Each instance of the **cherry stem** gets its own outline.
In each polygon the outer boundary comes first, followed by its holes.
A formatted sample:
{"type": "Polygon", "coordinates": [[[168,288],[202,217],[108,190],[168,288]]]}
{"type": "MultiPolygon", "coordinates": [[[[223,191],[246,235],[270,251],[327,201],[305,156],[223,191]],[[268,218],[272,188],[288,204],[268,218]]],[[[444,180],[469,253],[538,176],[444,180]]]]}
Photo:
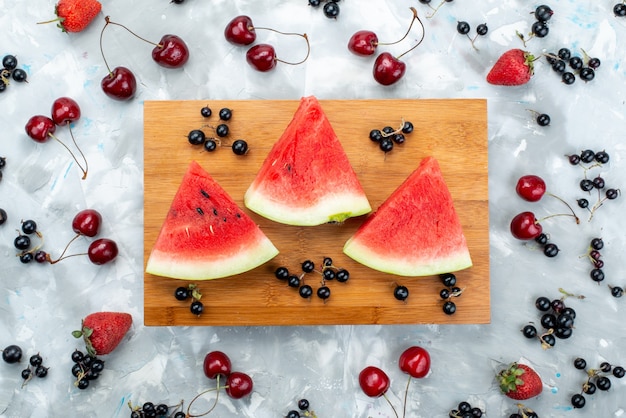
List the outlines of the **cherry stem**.
{"type": "MultiPolygon", "coordinates": [[[[417,20],[420,24],[422,32],[422,34],[420,40],[412,47],[411,48],[395,58],[399,59],[406,54],[416,48],[421,44],[424,39],[425,35],[425,28],[423,23],[419,17],[417,11],[414,7],[410,7],[410,8],[413,13],[413,17],[409,30],[410,31],[414,21],[417,20]]],[[[407,34],[408,36],[408,31],[407,34]]]]}
{"type": "Polygon", "coordinates": [[[406,416],[406,408],[408,396],[409,388],[412,378],[410,374],[408,377],[408,378],[404,396],[403,416],[403,418],[406,416]]]}
{"type": "Polygon", "coordinates": [[[163,45],[148,40],[138,35],[134,32],[124,25],[110,20],[109,16],[106,16],[105,19],[106,23],[109,24],[115,25],[121,27],[139,39],[154,46],[162,47],[163,45]]]}
{"type": "Polygon", "coordinates": [[[417,18],[417,12],[413,7],[409,8],[413,11],[413,16],[409,26],[406,32],[399,40],[392,42],[385,43],[381,42],[378,42],[377,45],[393,45],[399,43],[405,39],[409,34],[413,25],[414,22],[417,18]]]}
{"type": "Polygon", "coordinates": [[[429,19],[433,17],[437,12],[441,6],[446,3],[446,0],[442,0],[436,8],[434,8],[429,4],[428,3],[429,7],[434,11],[431,14],[426,16],[429,19]]]}
{"type": "Polygon", "coordinates": [[[383,395],[382,395],[390,406],[394,413],[396,417],[397,418],[399,418],[399,416],[394,406],[389,399],[386,394],[385,392],[383,395]]]}
{"type": "Polygon", "coordinates": [[[66,144],[53,134],[49,133],[48,135],[59,143],[68,151],[75,161],[83,173],[82,180],[86,179],[87,175],[87,161],[83,153],[78,146],[75,139],[70,127],[70,134],[74,144],[78,150],[81,156],[85,163],[85,168],[81,165],[76,156],[66,144]]]}
{"type": "Polygon", "coordinates": [[[305,57],[301,61],[297,62],[289,62],[276,58],[274,59],[278,62],[281,62],[285,64],[292,65],[298,65],[304,63],[308,58],[310,54],[310,43],[308,37],[306,33],[284,32],[272,28],[264,27],[260,27],[248,26],[249,31],[255,29],[264,30],[268,30],[282,35],[291,36],[299,36],[305,39],[307,46],[307,53],[305,57]]]}
{"type": "Polygon", "coordinates": [[[66,258],[79,255],[86,255],[86,253],[79,254],[75,254],[66,256],[65,255],[69,247],[77,238],[81,236],[81,234],[76,234],[68,243],[61,254],[58,259],[54,260],[53,260],[49,257],[49,253],[47,256],[47,261],[51,264],[55,264],[60,261],[66,258]]]}
{"type": "Polygon", "coordinates": [[[110,21],[108,16],[105,17],[105,22],[106,22],[101,31],[99,41],[99,45],[102,57],[108,72],[110,76],[114,76],[108,64],[104,54],[102,43],[104,31],[108,25],[110,21]]]}
{"type": "Polygon", "coordinates": [[[220,387],[219,383],[220,375],[218,374],[216,378],[216,387],[208,389],[200,393],[193,398],[188,405],[187,409],[186,418],[200,417],[204,416],[208,414],[214,410],[217,405],[219,398],[220,389],[229,387],[227,386],[220,387]],[[213,405],[205,412],[201,414],[197,415],[192,415],[190,412],[192,404],[199,398],[207,393],[211,392],[216,390],[216,396],[213,405]]]}
{"type": "MultiPolygon", "coordinates": [[[[576,224],[579,224],[580,222],[579,218],[577,216],[571,206],[563,199],[551,193],[547,192],[546,194],[560,201],[566,205],[571,212],[571,215],[572,216],[575,218],[576,224]]],[[[570,214],[566,214],[569,216],[570,214]]]]}

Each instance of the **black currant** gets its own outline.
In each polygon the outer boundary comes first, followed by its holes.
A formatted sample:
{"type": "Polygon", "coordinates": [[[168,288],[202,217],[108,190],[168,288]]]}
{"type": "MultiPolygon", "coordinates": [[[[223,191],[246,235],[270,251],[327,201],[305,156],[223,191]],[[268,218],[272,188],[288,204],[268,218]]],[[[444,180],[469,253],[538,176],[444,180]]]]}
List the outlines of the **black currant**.
{"type": "Polygon", "coordinates": [[[336,273],[334,270],[327,268],[328,269],[324,269],[322,274],[325,281],[326,280],[334,280],[336,277],[336,273]]]}
{"type": "Polygon", "coordinates": [[[324,5],[323,10],[324,14],[327,18],[336,19],[340,13],[340,9],[338,4],[334,2],[328,2],[324,5]]]}
{"type": "Polygon", "coordinates": [[[582,179],[579,184],[580,188],[584,191],[589,191],[593,189],[594,187],[593,181],[588,179],[582,179]]]}
{"type": "Polygon", "coordinates": [[[563,72],[561,76],[561,79],[564,84],[569,85],[575,83],[576,79],[575,75],[573,73],[569,72],[563,72]]]}
{"type": "Polygon", "coordinates": [[[195,300],[197,301],[193,301],[190,306],[190,312],[195,315],[199,315],[202,314],[204,308],[202,303],[203,302],[195,300]]]}
{"type": "Polygon", "coordinates": [[[344,283],[344,282],[348,281],[349,277],[349,273],[348,270],[343,269],[339,269],[336,274],[336,278],[338,282],[344,283]]]}
{"type": "Polygon", "coordinates": [[[21,375],[22,379],[26,380],[30,379],[32,374],[32,370],[29,368],[22,370],[21,375]]]}
{"type": "Polygon", "coordinates": [[[616,378],[623,378],[626,374],[626,370],[621,366],[617,366],[613,368],[612,373],[616,378]]]}
{"type": "Polygon", "coordinates": [[[275,273],[275,277],[281,280],[286,280],[289,276],[290,274],[287,268],[281,266],[276,269],[274,275],[275,273]]]}
{"type": "Polygon", "coordinates": [[[27,72],[19,68],[18,68],[12,71],[12,77],[16,82],[25,82],[27,78],[27,72]]]}
{"type": "Polygon", "coordinates": [[[604,391],[608,391],[611,387],[611,382],[609,378],[605,376],[599,376],[596,381],[596,385],[598,389],[604,391]]]}
{"type": "Polygon", "coordinates": [[[568,156],[568,159],[571,165],[578,165],[580,162],[580,156],[575,154],[573,154],[568,156]]]}
{"type": "Polygon", "coordinates": [[[29,237],[25,235],[19,234],[14,240],[14,245],[16,249],[21,250],[25,250],[29,248],[31,243],[31,241],[29,237]]]}
{"type": "Polygon", "coordinates": [[[40,365],[35,368],[35,376],[42,378],[48,375],[48,368],[43,366],[44,365],[40,365]]]}
{"type": "Polygon", "coordinates": [[[549,6],[545,5],[539,5],[535,10],[534,15],[535,13],[535,18],[539,21],[545,22],[549,20],[552,16],[554,12],[553,11],[549,6]]]}
{"type": "Polygon", "coordinates": [[[441,299],[446,300],[450,298],[450,290],[446,288],[443,289],[442,288],[439,294],[441,299]]]}
{"type": "Polygon", "coordinates": [[[547,24],[545,22],[541,21],[535,21],[531,27],[531,30],[534,35],[540,38],[542,38],[547,36],[549,32],[549,28],[547,24]]]}
{"type": "Polygon", "coordinates": [[[189,132],[187,138],[188,138],[188,142],[193,145],[201,145],[205,142],[206,138],[205,134],[202,130],[196,129],[189,132]]]}
{"type": "Polygon", "coordinates": [[[554,71],[559,73],[563,73],[564,72],[566,68],[566,64],[564,60],[560,59],[558,60],[556,60],[551,66],[554,71]]]}
{"type": "Polygon", "coordinates": [[[299,288],[301,284],[301,281],[299,277],[295,275],[290,275],[287,279],[288,286],[291,287],[295,288],[299,288]]]}
{"type": "Polygon", "coordinates": [[[19,258],[20,262],[24,263],[25,264],[32,262],[34,258],[34,255],[30,252],[27,252],[20,254],[19,258]]]}
{"type": "Polygon", "coordinates": [[[380,149],[384,152],[386,153],[392,151],[394,144],[393,140],[387,137],[383,137],[385,138],[382,138],[379,144],[380,149]]]}
{"type": "Polygon", "coordinates": [[[188,287],[186,287],[180,286],[182,287],[177,287],[175,290],[174,295],[177,300],[182,301],[187,299],[190,297],[190,293],[188,287]]]}
{"type": "Polygon", "coordinates": [[[404,143],[406,138],[405,138],[404,134],[400,133],[396,133],[391,136],[391,137],[393,141],[397,144],[402,144],[404,143]]]}
{"type": "Polygon", "coordinates": [[[470,403],[466,401],[461,401],[463,402],[460,402],[457,408],[459,411],[460,412],[464,413],[472,411],[471,410],[471,405],[470,403]]]}
{"type": "Polygon", "coordinates": [[[536,120],[539,126],[547,126],[550,124],[551,120],[550,116],[548,114],[542,113],[537,116],[536,120]]]}
{"type": "Polygon", "coordinates": [[[405,121],[402,128],[402,132],[405,134],[409,134],[413,132],[414,128],[414,125],[409,121],[405,121]]]}
{"type": "Polygon", "coordinates": [[[470,26],[468,22],[464,21],[459,21],[456,28],[458,33],[464,35],[468,34],[470,30],[470,26]]]}
{"type": "Polygon", "coordinates": [[[618,298],[622,297],[624,293],[624,289],[622,287],[616,286],[611,287],[610,285],[611,294],[613,297],[618,298]]]}
{"type": "Polygon", "coordinates": [[[585,163],[590,163],[594,161],[595,157],[595,152],[590,149],[586,149],[581,152],[580,156],[580,160],[585,163]]]}
{"type": "Polygon", "coordinates": [[[557,256],[560,250],[559,249],[557,245],[553,243],[549,243],[544,246],[544,250],[543,251],[545,256],[552,258],[557,256]]]}
{"type": "Polygon", "coordinates": [[[216,135],[219,137],[224,137],[228,136],[229,132],[229,128],[228,125],[224,124],[219,124],[215,129],[216,135]]]}
{"type": "Polygon", "coordinates": [[[331,292],[329,287],[325,286],[321,286],[317,291],[317,296],[322,299],[325,300],[327,300],[330,296],[331,292]]]}
{"type": "Polygon", "coordinates": [[[592,180],[593,184],[596,189],[603,189],[605,186],[605,182],[603,178],[599,176],[597,176],[592,180]]]}
{"type": "Polygon", "coordinates": [[[583,66],[583,61],[580,57],[576,56],[574,56],[569,59],[569,65],[572,69],[577,71],[581,69],[583,66]]]}
{"type": "Polygon", "coordinates": [[[548,238],[547,234],[543,233],[540,233],[536,238],[535,236],[535,240],[538,244],[543,245],[547,244],[548,240],[548,238]]]}
{"type": "Polygon", "coordinates": [[[248,145],[246,141],[242,139],[238,139],[233,142],[232,146],[232,150],[234,154],[239,155],[245,155],[248,151],[248,145]]]}
{"type": "Polygon", "coordinates": [[[35,367],[41,365],[43,362],[41,355],[37,354],[30,356],[29,361],[30,365],[34,366],[35,367]]]}
{"type": "Polygon", "coordinates": [[[544,328],[548,329],[553,328],[556,326],[556,316],[550,313],[547,313],[541,316],[541,324],[544,328]]]}
{"type": "Polygon", "coordinates": [[[597,69],[601,64],[601,60],[598,58],[593,57],[591,58],[590,58],[587,64],[589,67],[593,69],[597,69]]]}
{"type": "Polygon", "coordinates": [[[22,350],[19,346],[15,345],[8,345],[2,352],[2,357],[5,362],[10,363],[15,363],[20,361],[22,356],[22,350]]]}
{"type": "Polygon", "coordinates": [[[594,159],[598,162],[602,164],[607,164],[610,158],[609,154],[605,151],[599,151],[595,153],[594,159]]]}
{"type": "Polygon", "coordinates": [[[531,338],[535,338],[537,335],[537,330],[535,326],[528,324],[530,325],[527,325],[522,328],[522,332],[525,337],[531,339],[531,338]]]}
{"type": "Polygon", "coordinates": [[[306,298],[304,299],[311,297],[313,293],[312,287],[309,285],[303,285],[299,287],[299,294],[302,298],[306,298]]]}
{"type": "Polygon", "coordinates": [[[78,363],[82,361],[84,356],[84,355],[81,351],[77,350],[76,350],[72,352],[71,358],[74,363],[78,363]]]}
{"type": "Polygon", "coordinates": [[[298,402],[298,408],[301,410],[306,410],[308,409],[310,405],[308,400],[306,399],[300,399],[298,402]]]}
{"type": "Polygon", "coordinates": [[[164,416],[168,414],[169,408],[166,404],[158,404],[155,409],[157,416],[164,416]]]}
{"type": "Polygon", "coordinates": [[[616,199],[620,193],[618,189],[608,188],[605,193],[607,198],[607,199],[612,200],[616,199]]]}
{"type": "Polygon", "coordinates": [[[13,55],[5,55],[3,58],[2,62],[3,68],[4,68],[8,70],[14,70],[17,66],[18,62],[16,57],[13,55]]]}
{"type": "Polygon", "coordinates": [[[482,23],[484,24],[479,24],[476,29],[476,31],[479,36],[483,36],[487,34],[488,32],[488,27],[486,23],[482,23]]]}
{"type": "Polygon", "coordinates": [[[602,362],[599,367],[601,371],[607,373],[611,371],[612,369],[612,365],[608,362],[602,362]]]}
{"type": "Polygon", "coordinates": [[[541,296],[536,299],[535,304],[536,308],[542,312],[546,312],[551,309],[551,302],[548,298],[544,296],[541,296]]]}
{"type": "Polygon", "coordinates": [[[314,265],[313,261],[309,260],[305,260],[301,265],[302,270],[306,273],[309,273],[313,271],[315,266],[314,265]]]}
{"type": "Polygon", "coordinates": [[[542,343],[550,347],[552,347],[556,344],[556,340],[554,335],[552,334],[545,334],[541,336],[541,339],[542,343]]]}
{"type": "Polygon", "coordinates": [[[36,232],[37,230],[37,225],[35,221],[33,220],[27,220],[22,222],[22,224],[21,228],[23,233],[27,234],[31,234],[36,232]]]}
{"type": "Polygon", "coordinates": [[[217,143],[214,139],[210,138],[204,142],[204,149],[208,152],[212,152],[216,150],[217,148],[217,143]]]}
{"type": "Polygon", "coordinates": [[[592,382],[588,381],[583,384],[583,388],[582,389],[584,393],[591,395],[595,393],[597,389],[597,386],[592,382]]]}
{"type": "Polygon", "coordinates": [[[456,311],[456,306],[454,302],[450,301],[445,301],[442,307],[443,312],[448,315],[451,315],[455,313],[456,311]]]}
{"type": "Polygon", "coordinates": [[[409,294],[409,291],[407,287],[401,285],[397,285],[394,290],[394,296],[397,300],[404,301],[408,298],[409,294]]]}
{"type": "Polygon", "coordinates": [[[590,275],[591,279],[596,282],[600,282],[604,280],[605,276],[603,270],[599,268],[595,268],[591,270],[590,275]]]}
{"type": "Polygon", "coordinates": [[[577,369],[582,370],[586,369],[587,365],[587,364],[584,358],[579,357],[574,360],[574,367],[577,369]]]}
{"type": "Polygon", "coordinates": [[[221,108],[219,112],[219,116],[220,120],[227,121],[231,119],[232,115],[232,110],[228,108],[221,108]]]}
{"type": "Polygon", "coordinates": [[[299,412],[295,410],[292,410],[287,413],[286,418],[298,418],[300,417],[300,413],[299,412]]]}
{"type": "Polygon", "coordinates": [[[586,402],[584,396],[580,394],[574,394],[571,398],[571,403],[574,408],[579,409],[584,407],[586,402]]]}
{"type": "Polygon", "coordinates": [[[457,282],[456,276],[452,273],[444,273],[439,276],[444,286],[451,287],[456,285],[456,280],[457,282]]]}
{"type": "Polygon", "coordinates": [[[579,73],[579,77],[586,82],[593,80],[595,77],[595,72],[592,68],[586,67],[585,67],[581,69],[579,73]]]}
{"type": "Polygon", "coordinates": [[[557,338],[562,339],[566,339],[570,337],[571,337],[572,333],[573,333],[572,328],[561,327],[557,327],[554,332],[554,334],[557,338]]]}
{"type": "Polygon", "coordinates": [[[201,108],[200,112],[203,117],[207,118],[211,116],[212,115],[212,111],[210,107],[209,106],[205,106],[201,108]]]}
{"type": "Polygon", "coordinates": [[[577,203],[579,207],[584,209],[587,208],[588,208],[589,204],[588,200],[583,198],[579,199],[577,199],[577,203]]]}
{"type": "Polygon", "coordinates": [[[317,7],[320,6],[321,2],[321,0],[309,0],[308,3],[309,5],[313,7],[317,7]]]}
{"type": "Polygon", "coordinates": [[[383,138],[382,132],[381,131],[377,129],[374,129],[370,131],[369,138],[374,142],[380,142],[383,138]]]}
{"type": "Polygon", "coordinates": [[[561,59],[565,61],[569,60],[571,57],[571,52],[567,47],[566,49],[565,47],[558,50],[557,56],[561,59]]]}

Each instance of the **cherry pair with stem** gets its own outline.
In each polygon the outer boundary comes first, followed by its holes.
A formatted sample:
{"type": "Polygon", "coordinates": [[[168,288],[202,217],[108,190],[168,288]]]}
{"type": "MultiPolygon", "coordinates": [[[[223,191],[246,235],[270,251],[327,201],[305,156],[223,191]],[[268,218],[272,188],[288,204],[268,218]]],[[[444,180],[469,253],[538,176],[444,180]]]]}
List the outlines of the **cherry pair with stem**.
{"type": "Polygon", "coordinates": [[[190,54],[187,46],[183,39],[176,35],[170,34],[163,35],[158,43],[150,41],[140,36],[122,24],[111,21],[108,15],[105,18],[105,24],[100,34],[100,49],[104,63],[107,68],[107,75],[101,80],[101,88],[106,95],[115,100],[126,101],[134,97],[137,89],[137,82],[134,73],[128,68],[121,66],[117,66],[111,70],[104,54],[103,45],[103,35],[106,28],[110,25],[115,25],[121,27],[139,39],[154,46],[152,53],[152,59],[159,65],[165,68],[174,69],[182,67],[188,61],[190,54]]]}
{"type": "MultiPolygon", "coordinates": [[[[431,360],[428,351],[422,347],[418,346],[410,346],[400,355],[398,365],[401,371],[409,375],[404,395],[403,412],[403,417],[406,417],[406,407],[409,389],[412,378],[424,378],[430,371],[431,360]]],[[[383,397],[388,403],[392,409],[396,418],[399,418],[397,410],[386,395],[390,385],[390,378],[381,368],[374,366],[367,366],[359,373],[359,384],[364,393],[368,396],[374,398],[383,397]]]]}
{"type": "Polygon", "coordinates": [[[43,143],[51,138],[58,142],[68,151],[79,167],[83,174],[82,179],[86,179],[88,172],[88,163],[85,156],[78,145],[73,134],[71,125],[80,119],[81,113],[81,109],[76,101],[68,97],[60,97],[53,102],[51,109],[51,117],[43,115],[36,115],[30,118],[25,126],[25,130],[28,136],[36,142],[43,143]],[[68,126],[69,132],[73,142],[81,157],[83,164],[79,161],[77,157],[67,145],[55,135],[57,126],[68,126]]]}
{"type": "Polygon", "coordinates": [[[406,64],[401,59],[402,57],[416,48],[421,44],[425,36],[425,28],[415,8],[409,7],[413,15],[409,26],[405,34],[397,41],[386,43],[379,42],[377,36],[373,31],[367,30],[361,30],[352,35],[348,43],[348,49],[353,53],[360,56],[370,56],[375,53],[379,45],[392,45],[397,44],[404,40],[409,34],[415,21],[418,21],[421,27],[422,34],[418,42],[409,49],[401,54],[394,57],[390,52],[384,52],[378,55],[375,61],[373,69],[373,77],[379,84],[387,86],[395,83],[403,77],[406,71],[406,64]]]}
{"type": "Polygon", "coordinates": [[[276,56],[275,48],[269,44],[263,43],[252,46],[246,53],[246,60],[251,67],[261,72],[266,72],[275,68],[278,62],[290,65],[298,65],[304,63],[308,58],[310,54],[310,44],[306,33],[283,32],[272,28],[254,26],[250,17],[245,15],[240,15],[232,19],[227,25],[224,31],[224,35],[227,41],[235,45],[245,46],[250,45],[255,42],[257,37],[256,30],[268,30],[282,35],[302,37],[306,41],[307,51],[306,55],[302,60],[295,62],[284,61],[276,56]]]}

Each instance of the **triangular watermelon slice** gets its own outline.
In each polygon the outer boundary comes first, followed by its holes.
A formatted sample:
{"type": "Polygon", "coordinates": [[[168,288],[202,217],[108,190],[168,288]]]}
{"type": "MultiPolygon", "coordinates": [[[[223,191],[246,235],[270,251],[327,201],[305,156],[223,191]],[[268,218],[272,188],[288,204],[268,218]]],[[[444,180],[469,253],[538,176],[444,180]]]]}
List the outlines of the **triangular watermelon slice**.
{"type": "Polygon", "coordinates": [[[339,140],[321,106],[314,96],[301,98],[299,106],[287,128],[268,154],[256,177],[244,196],[244,204],[253,211],[273,221],[291,225],[312,226],[330,222],[341,222],[350,217],[362,215],[371,211],[371,206],[339,140]]]}
{"type": "Polygon", "coordinates": [[[423,159],[419,166],[360,227],[346,243],[343,252],[358,262],[376,270],[403,276],[426,276],[456,271],[470,267],[472,263],[469,251],[459,218],[454,208],[451,194],[445,182],[437,160],[431,156],[423,159]]]}
{"type": "Polygon", "coordinates": [[[192,160],[174,197],[170,208],[147,262],[146,273],[178,279],[197,280],[207,280],[239,274],[252,269],[266,262],[278,254],[278,250],[254,222],[236,203],[216,181],[196,162],[192,160]]]}

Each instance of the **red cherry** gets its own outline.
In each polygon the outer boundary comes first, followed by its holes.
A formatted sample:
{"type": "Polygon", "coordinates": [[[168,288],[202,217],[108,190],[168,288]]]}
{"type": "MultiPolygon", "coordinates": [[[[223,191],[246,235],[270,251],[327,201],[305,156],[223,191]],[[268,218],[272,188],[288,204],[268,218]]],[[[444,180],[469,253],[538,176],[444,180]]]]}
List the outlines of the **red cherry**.
{"type": "Polygon", "coordinates": [[[240,15],[232,19],[227,25],[224,31],[224,35],[227,41],[236,45],[248,45],[252,43],[256,40],[256,33],[250,17],[244,15],[240,15]]]}
{"type": "Polygon", "coordinates": [[[538,222],[535,216],[532,212],[527,211],[519,214],[514,217],[511,222],[510,227],[511,232],[514,237],[521,240],[528,240],[536,238],[542,231],[542,226],[538,222]]]}
{"type": "Polygon", "coordinates": [[[386,86],[391,85],[395,83],[402,78],[406,70],[406,64],[393,56],[388,52],[384,52],[377,57],[375,61],[373,72],[374,79],[379,83],[386,86]]]}
{"type": "Polygon", "coordinates": [[[189,58],[189,51],[185,42],[178,36],[170,34],[166,34],[161,38],[160,42],[156,45],[152,51],[152,58],[158,64],[166,68],[179,68],[187,62],[189,58]]]}
{"type": "Polygon", "coordinates": [[[127,67],[116,67],[101,80],[101,88],[107,96],[115,100],[123,101],[131,99],[135,94],[137,87],[137,83],[134,74],[127,67]]]}
{"type": "Polygon", "coordinates": [[[534,202],[540,200],[546,191],[546,184],[544,180],[540,177],[535,175],[525,175],[520,177],[517,183],[516,187],[516,191],[520,197],[527,201],[534,202]]]}
{"type": "Polygon", "coordinates": [[[69,124],[78,120],[81,115],[81,111],[78,103],[74,100],[68,97],[60,97],[53,102],[51,111],[52,119],[56,124],[61,126],[69,124]]]}
{"type": "Polygon", "coordinates": [[[118,248],[116,243],[112,240],[104,238],[102,238],[94,241],[89,245],[88,250],[88,256],[91,262],[98,265],[104,264],[109,262],[116,258],[118,254],[118,248]]]}
{"type": "Polygon", "coordinates": [[[417,346],[412,346],[405,350],[401,355],[399,359],[399,368],[404,372],[415,378],[422,378],[426,376],[430,370],[430,355],[424,348],[417,346]]]}
{"type": "Polygon", "coordinates": [[[214,351],[207,353],[204,359],[203,368],[204,374],[210,379],[216,379],[218,375],[228,376],[231,372],[231,362],[228,356],[224,353],[220,351],[214,351]]]}
{"type": "Polygon", "coordinates": [[[76,214],[72,222],[72,227],[74,231],[78,234],[84,235],[88,237],[93,237],[97,235],[99,231],[102,220],[100,213],[93,209],[85,209],[76,214]]]}
{"type": "Polygon", "coordinates": [[[56,125],[52,119],[46,116],[40,115],[35,115],[29,119],[25,126],[25,130],[29,137],[36,141],[41,143],[45,142],[48,138],[52,137],[56,129],[56,125]]]}
{"type": "Polygon", "coordinates": [[[244,373],[240,372],[233,372],[228,375],[226,383],[226,388],[225,390],[228,395],[229,396],[234,399],[239,399],[250,394],[253,388],[253,382],[250,376],[244,373]]]}
{"type": "Polygon", "coordinates": [[[359,373],[359,384],[365,394],[370,397],[379,397],[385,394],[390,386],[390,380],[386,373],[380,368],[373,366],[367,366],[359,373]]]}
{"type": "Polygon", "coordinates": [[[259,71],[264,72],[271,70],[276,67],[276,56],[274,47],[268,44],[257,44],[249,49],[246,54],[246,59],[249,64],[254,68],[259,71]]]}
{"type": "Polygon", "coordinates": [[[368,30],[362,30],[353,34],[349,40],[348,45],[348,49],[353,53],[357,55],[364,56],[369,56],[374,54],[378,45],[378,39],[377,35],[373,32],[368,30]]]}

